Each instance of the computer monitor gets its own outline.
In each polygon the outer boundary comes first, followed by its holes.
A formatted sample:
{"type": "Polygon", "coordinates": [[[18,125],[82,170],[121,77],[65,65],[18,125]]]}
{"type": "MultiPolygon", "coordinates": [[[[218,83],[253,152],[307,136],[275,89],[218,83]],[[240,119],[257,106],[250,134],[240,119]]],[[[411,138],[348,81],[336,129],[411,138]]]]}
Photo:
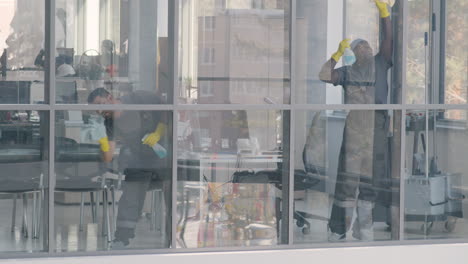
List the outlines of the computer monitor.
{"type": "Polygon", "coordinates": [[[76,81],[74,80],[68,80],[64,79],[58,79],[56,83],[56,101],[57,103],[68,104],[73,104],[78,102],[77,87],[76,81]]]}

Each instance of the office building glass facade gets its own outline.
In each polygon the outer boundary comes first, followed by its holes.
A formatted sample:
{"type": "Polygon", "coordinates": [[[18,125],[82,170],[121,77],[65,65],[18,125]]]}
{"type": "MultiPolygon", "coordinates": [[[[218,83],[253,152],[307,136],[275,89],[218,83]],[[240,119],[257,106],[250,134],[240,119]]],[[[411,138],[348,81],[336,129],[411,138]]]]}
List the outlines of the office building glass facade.
{"type": "Polygon", "coordinates": [[[241,247],[259,245],[274,245],[285,243],[288,228],[282,220],[288,217],[280,208],[287,207],[287,190],[282,186],[288,186],[289,171],[287,167],[289,160],[289,154],[285,149],[289,144],[289,138],[283,134],[288,132],[284,125],[289,116],[289,112],[277,110],[243,110],[225,111],[181,111],[178,126],[182,130],[178,132],[177,183],[178,206],[177,235],[177,247],[183,248],[204,247],[241,247]]]}
{"type": "Polygon", "coordinates": [[[465,43],[468,5],[464,0],[150,0],[2,0],[0,4],[0,214],[1,221],[0,257],[23,256],[27,253],[43,256],[79,254],[107,254],[292,248],[361,245],[381,245],[445,241],[466,242],[468,238],[468,170],[463,159],[466,154],[467,47],[465,43]]]}
{"type": "Polygon", "coordinates": [[[304,110],[296,112],[294,153],[296,158],[294,165],[294,244],[311,243],[325,243],[332,239],[331,233],[322,230],[339,231],[344,236],[337,241],[348,242],[366,239],[372,241],[399,240],[399,216],[400,183],[401,123],[401,110],[345,110],[318,111],[304,110]]]}

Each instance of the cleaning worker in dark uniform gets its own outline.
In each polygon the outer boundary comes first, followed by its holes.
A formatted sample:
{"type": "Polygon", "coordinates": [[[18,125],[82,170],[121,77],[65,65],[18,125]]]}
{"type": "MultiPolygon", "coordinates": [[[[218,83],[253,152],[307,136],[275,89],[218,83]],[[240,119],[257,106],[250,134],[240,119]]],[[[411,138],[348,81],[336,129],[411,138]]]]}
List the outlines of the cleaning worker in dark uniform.
{"type": "MultiPolygon", "coordinates": [[[[370,241],[374,239],[373,224],[373,210],[376,200],[379,195],[375,188],[388,177],[388,139],[387,134],[390,119],[386,110],[351,110],[346,119],[342,145],[340,152],[335,196],[329,226],[331,232],[329,237],[330,241],[340,241],[344,239],[352,218],[353,212],[356,207],[357,215],[353,228],[353,238],[370,241]],[[356,201],[357,191],[359,194],[356,201]]],[[[322,67],[319,77],[322,81],[343,87],[345,104],[388,104],[388,90],[387,77],[388,71],[392,65],[393,46],[392,27],[388,5],[380,1],[374,0],[379,11],[384,32],[379,52],[374,56],[373,51],[368,42],[359,38],[349,43],[349,39],[344,40],[339,44],[339,49],[322,67]],[[348,47],[354,52],[356,61],[352,64],[335,69],[336,64],[344,54],[348,47]]]]}
{"type": "MultiPolygon", "coordinates": [[[[121,248],[128,245],[134,236],[137,222],[141,214],[147,190],[151,189],[154,184],[163,183],[163,188],[166,204],[166,210],[170,210],[169,204],[170,200],[171,166],[170,143],[168,138],[171,134],[168,124],[169,120],[167,112],[159,111],[98,111],[104,117],[105,130],[98,136],[104,162],[112,161],[117,140],[121,142],[121,146],[118,161],[119,170],[123,171],[125,178],[122,188],[123,193],[118,206],[117,227],[115,233],[115,239],[112,244],[112,248],[121,248]]],[[[116,99],[105,88],[98,88],[88,95],[88,103],[93,104],[162,104],[161,100],[156,94],[145,91],[135,91],[116,99]]],[[[170,234],[170,224],[166,221],[166,238],[165,245],[168,246],[170,234]]]]}

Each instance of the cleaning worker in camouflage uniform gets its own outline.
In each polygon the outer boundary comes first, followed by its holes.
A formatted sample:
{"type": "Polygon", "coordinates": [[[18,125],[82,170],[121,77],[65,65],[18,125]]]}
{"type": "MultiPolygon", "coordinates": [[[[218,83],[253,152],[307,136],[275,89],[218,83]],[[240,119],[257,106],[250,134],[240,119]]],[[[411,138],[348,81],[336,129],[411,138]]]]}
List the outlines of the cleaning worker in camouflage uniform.
{"type": "MultiPolygon", "coordinates": [[[[111,246],[114,250],[122,248],[130,244],[130,239],[135,237],[135,229],[142,210],[147,191],[152,189],[156,185],[162,185],[167,210],[170,210],[171,157],[170,152],[171,148],[168,139],[171,134],[168,124],[170,120],[168,113],[163,111],[126,111],[116,110],[114,111],[98,111],[105,119],[102,133],[98,137],[102,153],[103,161],[108,162],[112,161],[117,139],[121,144],[118,160],[119,170],[123,171],[125,178],[122,188],[123,193],[119,201],[115,238],[111,246]]],[[[146,91],[135,91],[125,95],[120,98],[116,98],[103,88],[97,88],[88,95],[88,104],[162,104],[161,100],[156,94],[146,91]]],[[[170,228],[169,217],[166,217],[166,236],[165,246],[169,246],[170,228]]],[[[168,212],[165,216],[171,216],[168,212]]],[[[162,214],[165,212],[156,212],[162,214]]]]}
{"type": "MultiPolygon", "coordinates": [[[[386,177],[388,162],[386,162],[388,157],[387,148],[388,140],[386,131],[388,131],[389,117],[386,110],[351,110],[346,119],[342,145],[340,152],[335,197],[329,224],[330,232],[329,241],[339,241],[344,239],[352,218],[353,212],[356,207],[357,215],[353,228],[353,237],[362,240],[373,240],[373,220],[372,213],[378,194],[376,190],[376,182],[386,177]],[[378,169],[377,166],[384,166],[378,169]],[[356,201],[357,192],[359,193],[356,201]]],[[[374,57],[372,49],[367,41],[360,39],[352,40],[346,39],[341,42],[338,50],[322,67],[319,77],[322,81],[343,87],[345,104],[388,104],[388,93],[387,74],[392,64],[393,49],[392,30],[389,8],[386,3],[376,0],[375,4],[379,11],[384,33],[379,52],[374,57]],[[335,69],[337,63],[345,52],[345,48],[349,48],[354,52],[356,60],[353,64],[335,69]]]]}

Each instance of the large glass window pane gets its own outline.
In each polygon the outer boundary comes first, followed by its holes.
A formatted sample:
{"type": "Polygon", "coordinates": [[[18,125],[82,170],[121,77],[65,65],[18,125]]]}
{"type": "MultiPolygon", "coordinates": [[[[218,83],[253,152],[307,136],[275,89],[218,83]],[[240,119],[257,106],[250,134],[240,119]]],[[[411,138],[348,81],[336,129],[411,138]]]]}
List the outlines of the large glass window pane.
{"type": "MultiPolygon", "coordinates": [[[[170,48],[168,20],[168,6],[170,1],[166,0],[123,1],[119,0],[96,0],[86,1],[80,0],[74,1],[58,0],[56,4],[56,53],[56,102],[67,104],[77,103],[86,104],[88,94],[95,89],[103,87],[117,95],[122,95],[132,91],[144,90],[153,92],[163,98],[163,102],[170,102],[172,98],[172,88],[169,62],[170,48]]],[[[146,102],[124,102],[130,104],[143,104],[146,102]]]]}
{"type": "Polygon", "coordinates": [[[97,251],[111,249],[149,249],[169,247],[171,235],[172,129],[172,118],[170,112],[156,111],[103,111],[100,115],[93,111],[58,111],[56,117],[55,165],[57,178],[55,193],[55,229],[56,251],[97,251]],[[152,142],[144,141],[151,138],[152,142]]]}
{"type": "Polygon", "coordinates": [[[36,111],[0,111],[0,227],[2,234],[0,241],[0,252],[33,252],[46,251],[48,238],[47,227],[47,196],[48,168],[47,152],[48,132],[47,113],[36,111]]]}
{"type": "Polygon", "coordinates": [[[429,110],[428,112],[422,111],[410,111],[407,115],[407,130],[406,137],[407,147],[406,154],[405,197],[405,239],[433,239],[468,238],[467,218],[468,202],[466,198],[468,194],[468,183],[466,161],[462,158],[466,156],[467,128],[466,123],[446,118],[446,116],[461,115],[466,115],[466,110],[429,110]]]}
{"type": "Polygon", "coordinates": [[[297,77],[296,102],[304,104],[376,104],[399,103],[402,99],[398,96],[400,87],[390,79],[389,72],[399,70],[401,65],[393,63],[395,57],[393,53],[393,40],[400,41],[393,37],[397,27],[397,22],[402,18],[398,14],[398,8],[382,5],[381,9],[385,17],[380,20],[379,11],[374,2],[366,0],[332,1],[319,1],[297,0],[297,17],[295,22],[297,31],[295,43],[297,77]],[[341,42],[348,38],[347,43],[341,42]]]}
{"type": "Polygon", "coordinates": [[[252,1],[236,0],[232,1],[222,0],[180,0],[179,5],[179,57],[178,66],[179,92],[177,96],[181,102],[191,104],[276,104],[289,103],[290,86],[289,75],[289,1],[283,0],[270,0],[252,1]]]}
{"type": "Polygon", "coordinates": [[[294,243],[341,242],[385,240],[397,240],[399,232],[399,198],[400,168],[399,163],[400,149],[401,111],[373,110],[352,110],[347,113],[343,111],[298,111],[296,115],[296,130],[294,148],[295,157],[294,172],[294,243]]]}
{"type": "MultiPolygon", "coordinates": [[[[468,85],[468,44],[463,40],[468,34],[468,18],[464,15],[468,10],[468,2],[461,0],[455,0],[451,1],[444,1],[445,5],[446,26],[445,31],[445,87],[444,95],[445,93],[445,103],[450,104],[466,104],[468,97],[467,89],[468,85]]],[[[461,119],[466,120],[466,115],[459,116],[452,116],[451,119],[461,119]]],[[[454,114],[462,114],[459,110],[451,113],[454,114]]]]}
{"type": "Polygon", "coordinates": [[[426,96],[429,73],[429,59],[430,50],[427,42],[425,42],[425,34],[428,34],[430,27],[430,1],[424,0],[407,1],[407,28],[408,32],[407,35],[406,54],[406,102],[409,104],[421,104],[428,103],[426,96]]]}
{"type": "Polygon", "coordinates": [[[279,208],[287,208],[286,188],[288,180],[288,154],[282,151],[289,148],[288,135],[289,129],[282,127],[287,124],[288,113],[281,111],[183,111],[178,113],[178,168],[177,247],[186,248],[263,246],[283,243],[288,228],[283,228],[287,217],[287,211],[279,208]]]}
{"type": "Polygon", "coordinates": [[[44,102],[44,64],[39,62],[37,58],[43,54],[44,50],[45,37],[44,30],[44,12],[45,0],[5,0],[0,2],[0,73],[1,77],[0,82],[0,104],[35,104],[44,102]]]}

